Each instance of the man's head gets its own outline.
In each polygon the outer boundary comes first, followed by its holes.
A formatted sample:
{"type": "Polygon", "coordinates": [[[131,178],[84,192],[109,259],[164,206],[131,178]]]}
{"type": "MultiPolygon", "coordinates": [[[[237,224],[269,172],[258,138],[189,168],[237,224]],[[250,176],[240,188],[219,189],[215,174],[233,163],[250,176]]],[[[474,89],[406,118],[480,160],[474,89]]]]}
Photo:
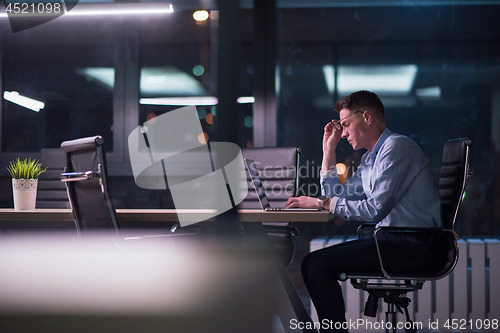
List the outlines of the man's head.
{"type": "Polygon", "coordinates": [[[379,137],[385,128],[384,115],[384,107],[378,96],[374,93],[367,91],[357,91],[339,100],[335,105],[335,109],[340,115],[342,129],[342,138],[346,138],[355,150],[365,148],[371,151],[379,137]]]}

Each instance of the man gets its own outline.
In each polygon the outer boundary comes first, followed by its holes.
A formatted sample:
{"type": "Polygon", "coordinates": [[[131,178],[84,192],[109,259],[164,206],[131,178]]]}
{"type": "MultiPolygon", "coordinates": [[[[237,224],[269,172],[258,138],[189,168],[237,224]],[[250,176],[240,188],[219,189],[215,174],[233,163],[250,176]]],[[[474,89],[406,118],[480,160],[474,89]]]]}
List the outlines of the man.
{"type": "MultiPolygon", "coordinates": [[[[339,114],[340,121],[333,121],[327,124],[324,129],[321,181],[322,192],[326,197],[314,198],[306,197],[290,198],[285,207],[296,207],[309,208],[321,206],[348,221],[377,222],[377,226],[406,226],[428,228],[441,227],[441,204],[438,190],[427,160],[418,145],[407,137],[392,132],[386,128],[384,117],[384,106],[376,94],[366,91],[358,91],[339,100],[334,107],[339,114]],[[340,184],[336,169],[336,148],[341,138],[346,138],[355,150],[366,147],[367,151],[362,157],[357,171],[344,184],[340,184]]],[[[369,273],[376,272],[382,274],[373,237],[368,237],[318,250],[307,255],[302,263],[302,272],[304,280],[318,313],[321,323],[331,323],[327,325],[321,325],[321,332],[342,331],[337,330],[346,319],[343,298],[338,278],[340,273],[369,273]]],[[[433,242],[410,235],[396,235],[381,233],[378,239],[381,250],[387,258],[384,264],[387,271],[393,274],[407,265],[417,270],[433,263],[433,242]]]]}

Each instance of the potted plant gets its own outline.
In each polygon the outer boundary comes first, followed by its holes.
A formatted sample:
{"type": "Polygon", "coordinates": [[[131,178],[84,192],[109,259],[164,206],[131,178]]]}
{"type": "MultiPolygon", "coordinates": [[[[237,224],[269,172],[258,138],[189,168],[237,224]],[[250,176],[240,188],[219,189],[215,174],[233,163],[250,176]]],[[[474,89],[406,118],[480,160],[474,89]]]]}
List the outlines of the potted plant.
{"type": "Polygon", "coordinates": [[[38,178],[46,169],[42,169],[41,163],[40,163],[35,159],[33,160],[29,158],[24,160],[18,158],[14,161],[11,161],[7,168],[12,177],[14,204],[15,210],[35,209],[38,178]]]}

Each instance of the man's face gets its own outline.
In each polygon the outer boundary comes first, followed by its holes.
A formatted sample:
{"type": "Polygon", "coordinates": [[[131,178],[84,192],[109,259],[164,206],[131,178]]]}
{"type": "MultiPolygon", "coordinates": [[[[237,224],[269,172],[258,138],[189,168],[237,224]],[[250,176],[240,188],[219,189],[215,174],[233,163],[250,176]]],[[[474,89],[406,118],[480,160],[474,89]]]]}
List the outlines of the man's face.
{"type": "Polygon", "coordinates": [[[342,109],[339,114],[341,120],[343,119],[340,124],[342,127],[342,133],[341,137],[346,139],[352,146],[355,151],[362,148],[366,148],[366,135],[367,125],[363,117],[363,112],[355,112],[360,110],[356,110],[352,111],[347,109],[342,109]]]}

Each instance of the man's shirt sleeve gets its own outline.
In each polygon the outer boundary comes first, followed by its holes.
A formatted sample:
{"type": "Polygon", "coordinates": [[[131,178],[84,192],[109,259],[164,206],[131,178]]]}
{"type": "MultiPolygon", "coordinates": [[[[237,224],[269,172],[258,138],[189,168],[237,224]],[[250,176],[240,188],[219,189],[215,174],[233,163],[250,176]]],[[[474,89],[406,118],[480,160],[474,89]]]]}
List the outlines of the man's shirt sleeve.
{"type": "Polygon", "coordinates": [[[360,170],[356,171],[344,184],[340,184],[338,174],[336,168],[335,168],[324,173],[321,173],[320,180],[322,195],[332,198],[336,197],[349,199],[350,200],[360,200],[367,197],[366,196],[363,189],[361,174],[360,170]]]}
{"type": "Polygon", "coordinates": [[[373,168],[370,166],[364,166],[373,169],[367,174],[371,174],[370,179],[364,180],[369,182],[370,192],[364,200],[352,200],[348,198],[341,197],[336,204],[334,214],[351,221],[379,222],[387,216],[394,206],[401,198],[410,185],[420,172],[427,164],[427,160],[417,145],[404,140],[399,142],[392,142],[390,146],[380,151],[377,157],[377,161],[373,168]]]}

